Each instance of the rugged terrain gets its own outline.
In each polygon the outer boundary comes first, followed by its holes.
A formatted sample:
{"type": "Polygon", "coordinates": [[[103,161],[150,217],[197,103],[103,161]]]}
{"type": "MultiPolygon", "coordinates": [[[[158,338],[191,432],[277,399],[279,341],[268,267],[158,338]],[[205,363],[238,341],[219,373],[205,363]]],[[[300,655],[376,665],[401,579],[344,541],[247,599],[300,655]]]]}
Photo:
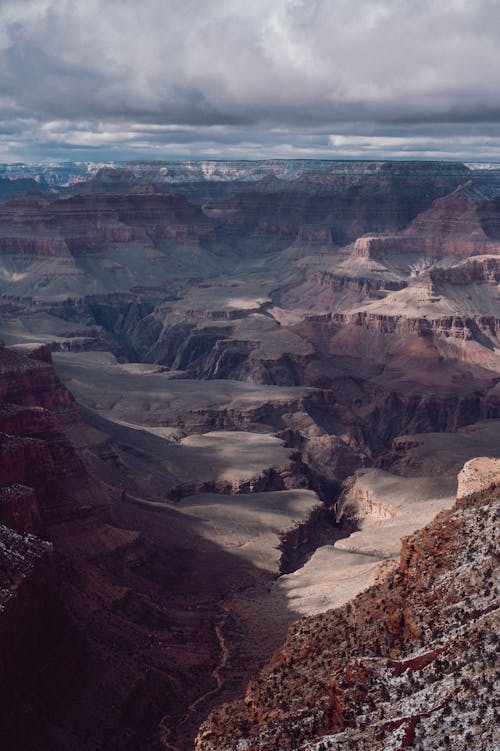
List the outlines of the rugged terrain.
{"type": "MultiPolygon", "coordinates": [[[[131,748],[143,743],[159,748],[159,724],[163,718],[166,733],[203,693],[212,694],[213,674],[219,655],[218,628],[231,595],[241,588],[265,592],[264,584],[279,570],[280,555],[277,549],[281,534],[308,535],[296,530],[301,518],[306,522],[320,503],[315,492],[282,490],[267,495],[273,502],[260,501],[261,514],[253,516],[244,505],[239,513],[229,494],[225,525],[234,512],[233,529],[226,530],[226,553],[220,536],[206,527],[218,520],[213,512],[200,518],[195,498],[179,512],[163,505],[161,517],[152,502],[128,494],[88,473],[88,452],[80,451],[83,462],[67,436],[87,431],[73,400],[54,373],[48,352],[24,349],[24,353],[0,347],[5,399],[1,413],[2,485],[0,496],[1,587],[2,685],[8,687],[1,709],[2,737],[6,748],[131,748]]],[[[263,434],[256,444],[254,466],[250,459],[243,470],[250,480],[272,461],[285,474],[290,470],[289,453],[279,440],[263,434]],[[271,450],[276,459],[262,459],[271,450]]],[[[268,636],[258,641],[272,651],[291,616],[276,599],[268,636]]],[[[233,465],[224,490],[239,490],[239,474],[233,465]]],[[[259,651],[251,641],[249,664],[241,677],[259,664],[259,651]]],[[[207,465],[200,477],[212,477],[209,461],[224,449],[208,447],[207,465]]],[[[237,621],[238,629],[246,628],[244,617],[237,621]]],[[[252,495],[252,504],[259,507],[258,495],[252,495]]],[[[154,466],[156,458],[152,452],[148,461],[154,466]]]]}
{"type": "MultiPolygon", "coordinates": [[[[231,710],[220,709],[198,735],[198,749],[234,749],[324,747],[405,748],[449,702],[447,669],[434,680],[435,654],[447,653],[450,673],[456,674],[455,651],[477,681],[471,659],[488,660],[489,651],[468,658],[460,644],[457,601],[450,599],[450,642],[427,632],[440,572],[468,565],[463,587],[482,586],[483,553],[458,560],[455,546],[466,529],[472,546],[478,526],[489,527],[491,505],[475,500],[452,512],[459,470],[476,457],[500,457],[500,181],[496,170],[443,162],[364,163],[273,161],[48,165],[7,165],[0,170],[0,389],[0,537],[2,545],[0,635],[11,656],[1,666],[10,689],[1,710],[7,749],[70,751],[157,749],[191,751],[199,725],[220,704],[243,696],[247,682],[269,659],[299,616],[313,616],[291,629],[286,646],[231,710]],[[412,675],[439,693],[437,705],[402,698],[412,675]],[[434,655],[427,670],[399,668],[425,649],[434,655]],[[311,710],[290,698],[302,679],[310,686],[311,710]],[[404,598],[415,600],[415,627],[406,626],[404,598]],[[443,542],[438,551],[419,543],[431,535],[443,542]],[[407,559],[392,571],[404,536],[407,559]],[[306,638],[308,630],[318,638],[317,655],[306,638]],[[358,720],[343,707],[359,701],[358,720]],[[349,634],[333,649],[332,632],[349,634]]],[[[483,461],[461,474],[459,491],[493,471],[483,461]]],[[[470,605],[479,612],[491,594],[490,589],[470,605]]],[[[470,620],[470,644],[483,626],[470,620]]]]}
{"type": "Polygon", "coordinates": [[[498,522],[500,506],[500,460],[477,459],[467,463],[459,478],[459,500],[454,508],[441,514],[428,526],[404,540],[398,566],[380,581],[342,608],[300,621],[292,626],[284,646],[248,688],[244,700],[216,711],[202,727],[196,743],[196,749],[306,749],[317,751],[327,749],[494,748],[497,740],[498,716],[490,701],[497,686],[498,578],[495,564],[498,553],[498,522]]]}

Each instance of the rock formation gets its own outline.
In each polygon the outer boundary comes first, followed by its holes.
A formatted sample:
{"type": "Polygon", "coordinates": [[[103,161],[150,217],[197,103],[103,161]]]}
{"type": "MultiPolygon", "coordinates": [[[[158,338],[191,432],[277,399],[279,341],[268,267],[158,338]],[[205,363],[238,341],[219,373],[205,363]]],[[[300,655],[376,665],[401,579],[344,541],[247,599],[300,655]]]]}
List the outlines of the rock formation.
{"type": "Polygon", "coordinates": [[[455,748],[494,748],[496,722],[488,702],[494,680],[498,618],[497,587],[494,564],[500,493],[498,462],[484,459],[476,460],[488,473],[488,486],[459,500],[453,510],[441,513],[430,525],[404,540],[398,567],[343,608],[297,622],[290,630],[286,642],[256,679],[250,682],[244,700],[217,710],[201,728],[196,743],[196,751],[232,751],[237,748],[256,749],[356,749],[455,748]]]}
{"type": "Polygon", "coordinates": [[[211,710],[217,711],[198,734],[198,750],[406,748],[427,736],[436,744],[487,748],[492,715],[479,689],[475,706],[470,700],[478,682],[473,660],[490,676],[490,622],[494,615],[488,548],[480,550],[478,529],[490,534],[494,474],[500,445],[499,175],[456,163],[346,163],[273,160],[262,162],[192,162],[0,166],[0,338],[0,490],[0,564],[6,607],[0,610],[0,642],[7,695],[1,706],[2,746],[8,751],[192,750],[198,728],[211,710]],[[477,495],[426,527],[431,517],[453,504],[458,468],[465,463],[458,496],[477,495]],[[407,540],[397,570],[401,536],[426,528],[407,540]],[[287,643],[256,679],[291,627],[287,643]],[[241,698],[250,679],[246,699],[217,710],[218,705],[241,698]],[[305,613],[315,617],[290,626],[305,613]]]}
{"type": "Polygon", "coordinates": [[[30,661],[38,658],[37,651],[37,642],[50,623],[55,597],[55,576],[52,546],[31,534],[26,534],[26,527],[32,525],[34,501],[31,496],[31,505],[25,488],[14,486],[10,491],[2,488],[1,507],[1,517],[9,526],[0,524],[0,672],[2,703],[4,707],[10,701],[14,687],[30,673],[30,661]],[[9,527],[13,520],[22,533],[9,527]],[[14,494],[19,505],[14,504],[14,494]]]}

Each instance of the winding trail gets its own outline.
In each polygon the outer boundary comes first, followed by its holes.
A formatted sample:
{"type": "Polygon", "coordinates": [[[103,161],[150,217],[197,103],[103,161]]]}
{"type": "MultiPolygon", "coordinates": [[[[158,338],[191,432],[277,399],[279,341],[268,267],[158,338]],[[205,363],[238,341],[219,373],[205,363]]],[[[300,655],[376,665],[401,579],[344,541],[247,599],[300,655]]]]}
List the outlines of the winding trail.
{"type": "MultiPolygon", "coordinates": [[[[185,713],[177,724],[176,733],[189,722],[194,715],[199,712],[199,708],[205,704],[220,692],[224,685],[223,671],[228,663],[230,656],[230,652],[224,634],[224,626],[230,614],[235,594],[240,592],[248,587],[233,588],[226,598],[222,601],[220,610],[221,612],[214,626],[214,631],[219,648],[219,658],[211,674],[216,683],[215,687],[207,691],[190,704],[185,713]]],[[[187,751],[185,746],[178,746],[172,743],[168,740],[168,736],[172,734],[172,729],[164,727],[161,722],[160,727],[164,734],[162,740],[168,751],[187,751]]]]}

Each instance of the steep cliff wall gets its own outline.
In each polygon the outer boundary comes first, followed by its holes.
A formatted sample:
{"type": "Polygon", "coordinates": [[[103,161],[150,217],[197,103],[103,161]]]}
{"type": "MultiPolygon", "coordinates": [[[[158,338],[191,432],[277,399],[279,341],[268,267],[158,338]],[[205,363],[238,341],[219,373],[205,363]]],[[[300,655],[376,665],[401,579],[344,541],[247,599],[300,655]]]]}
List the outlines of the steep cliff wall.
{"type": "Polygon", "coordinates": [[[296,751],[303,748],[319,751],[327,749],[400,750],[418,745],[422,749],[494,748],[495,722],[489,706],[496,662],[495,628],[498,624],[498,591],[493,568],[500,503],[499,475],[495,475],[497,484],[461,500],[453,510],[441,513],[429,526],[405,540],[397,570],[342,608],[299,621],[290,629],[287,641],[265,669],[249,685],[244,699],[215,711],[201,728],[196,743],[197,751],[271,750],[296,751]]]}
{"type": "Polygon", "coordinates": [[[78,414],[74,400],[70,392],[63,387],[53,370],[49,352],[35,347],[34,357],[29,357],[14,350],[0,346],[0,402],[27,406],[45,407],[56,413],[61,421],[67,420],[71,421],[77,418],[78,414]]]}
{"type": "Polygon", "coordinates": [[[62,384],[54,372],[49,351],[43,347],[27,348],[32,356],[0,346],[0,486],[23,485],[34,490],[37,503],[43,515],[48,508],[64,503],[71,505],[77,498],[87,496],[87,502],[92,497],[91,482],[79,457],[63,432],[62,425],[70,423],[77,424],[81,418],[72,395],[62,384]]]}
{"type": "Polygon", "coordinates": [[[485,254],[500,254],[500,207],[498,201],[488,199],[474,188],[471,180],[446,196],[436,199],[430,208],[418,214],[399,235],[362,237],[357,240],[354,247],[354,254],[360,257],[373,258],[381,258],[397,254],[419,254],[431,259],[441,259],[449,256],[460,258],[485,254]]]}
{"type": "Polygon", "coordinates": [[[261,239],[263,246],[285,244],[294,240],[302,225],[321,225],[329,227],[334,241],[343,243],[351,241],[367,232],[386,232],[401,229],[420,212],[429,207],[433,199],[447,194],[470,177],[470,171],[461,164],[423,163],[379,164],[374,168],[357,165],[352,171],[334,167],[325,174],[306,173],[294,180],[285,181],[270,176],[243,190],[225,203],[211,206],[211,210],[217,209],[219,216],[225,218],[225,231],[261,239]],[[422,179],[427,187],[425,195],[415,188],[422,179]]]}
{"type": "Polygon", "coordinates": [[[35,194],[9,202],[0,208],[0,252],[5,254],[43,256],[72,254],[77,257],[97,253],[106,243],[129,243],[135,241],[174,239],[180,242],[196,239],[211,241],[214,237],[214,228],[199,209],[192,206],[181,196],[150,193],[123,195],[93,194],[72,196],[68,198],[47,200],[35,194]]]}

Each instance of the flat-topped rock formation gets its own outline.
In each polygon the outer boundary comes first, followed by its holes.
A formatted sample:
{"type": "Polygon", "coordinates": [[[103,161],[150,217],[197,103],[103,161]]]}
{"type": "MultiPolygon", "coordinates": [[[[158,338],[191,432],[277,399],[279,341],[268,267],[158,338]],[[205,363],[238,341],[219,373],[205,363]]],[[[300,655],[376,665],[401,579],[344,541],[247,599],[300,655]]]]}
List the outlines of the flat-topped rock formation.
{"type": "Polygon", "coordinates": [[[445,481],[456,478],[463,465],[479,454],[495,457],[498,452],[500,433],[500,423],[496,420],[485,420],[462,427],[459,431],[444,434],[435,432],[400,436],[393,440],[392,450],[387,451],[377,464],[395,474],[408,477],[421,476],[430,476],[445,481]]]}
{"type": "Polygon", "coordinates": [[[115,358],[103,353],[55,353],[54,358],[57,369],[67,386],[74,391],[81,404],[109,416],[139,425],[184,427],[191,432],[201,432],[195,428],[203,428],[203,432],[214,429],[243,428],[268,413],[270,417],[295,409],[300,410],[308,399],[317,399],[317,392],[313,389],[298,387],[265,386],[248,382],[215,379],[208,382],[183,377],[182,373],[159,372],[158,368],[138,370],[118,363],[115,358]]]}
{"type": "Polygon", "coordinates": [[[311,516],[322,508],[321,501],[313,491],[305,490],[286,490],[262,493],[253,493],[250,498],[239,496],[229,496],[221,497],[215,494],[205,494],[187,497],[179,504],[179,512],[194,517],[202,522],[202,535],[215,542],[223,548],[243,558],[251,560],[254,565],[275,574],[279,572],[282,555],[281,547],[292,544],[292,536],[296,534],[300,540],[300,544],[304,544],[308,538],[307,526],[311,516]]]}

